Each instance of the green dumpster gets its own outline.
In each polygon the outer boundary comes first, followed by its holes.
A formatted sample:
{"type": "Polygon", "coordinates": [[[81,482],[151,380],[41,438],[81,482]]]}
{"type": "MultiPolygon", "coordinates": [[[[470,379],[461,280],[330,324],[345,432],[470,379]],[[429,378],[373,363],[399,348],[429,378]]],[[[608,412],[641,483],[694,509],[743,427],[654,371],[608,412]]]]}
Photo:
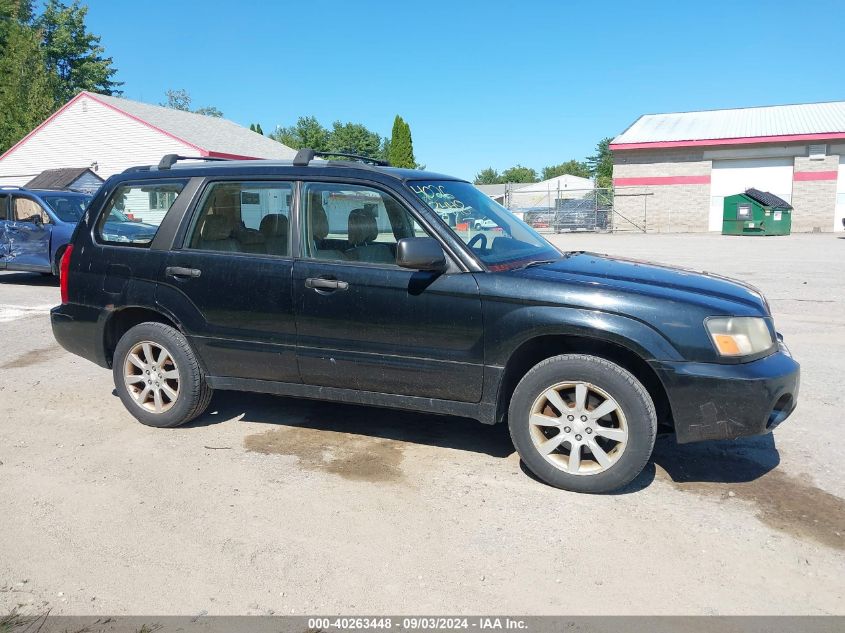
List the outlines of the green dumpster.
{"type": "Polygon", "coordinates": [[[756,189],[748,189],[743,193],[725,197],[723,211],[723,235],[789,235],[791,231],[791,218],[792,208],[790,204],[772,193],[760,191],[756,189]]]}

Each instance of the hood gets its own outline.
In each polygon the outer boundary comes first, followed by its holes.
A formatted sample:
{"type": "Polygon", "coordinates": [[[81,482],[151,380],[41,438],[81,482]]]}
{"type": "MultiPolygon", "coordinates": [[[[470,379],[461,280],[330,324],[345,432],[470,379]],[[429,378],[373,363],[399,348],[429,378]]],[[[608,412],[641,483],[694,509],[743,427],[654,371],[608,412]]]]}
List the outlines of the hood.
{"type": "Polygon", "coordinates": [[[761,293],[750,285],[715,274],[662,265],[633,259],[619,258],[595,253],[578,251],[566,253],[560,260],[544,265],[513,271],[524,276],[547,281],[564,281],[572,283],[589,285],[594,290],[629,292],[680,302],[712,307],[717,312],[725,313],[728,307],[734,307],[730,312],[769,316],[769,308],[761,293]]]}

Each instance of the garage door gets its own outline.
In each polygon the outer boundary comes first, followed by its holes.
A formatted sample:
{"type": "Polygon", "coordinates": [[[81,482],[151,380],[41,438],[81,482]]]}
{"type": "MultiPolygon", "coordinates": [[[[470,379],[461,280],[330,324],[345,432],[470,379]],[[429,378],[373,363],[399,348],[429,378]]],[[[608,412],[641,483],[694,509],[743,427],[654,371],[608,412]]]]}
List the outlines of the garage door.
{"type": "Polygon", "coordinates": [[[844,231],[842,221],[845,216],[845,155],[840,155],[839,162],[835,214],[834,227],[834,231],[844,231]]]}
{"type": "Polygon", "coordinates": [[[721,230],[724,197],[744,192],[747,188],[754,188],[772,193],[791,203],[794,159],[790,158],[726,160],[714,160],[712,165],[711,180],[711,201],[709,221],[709,230],[714,231],[721,230]]]}

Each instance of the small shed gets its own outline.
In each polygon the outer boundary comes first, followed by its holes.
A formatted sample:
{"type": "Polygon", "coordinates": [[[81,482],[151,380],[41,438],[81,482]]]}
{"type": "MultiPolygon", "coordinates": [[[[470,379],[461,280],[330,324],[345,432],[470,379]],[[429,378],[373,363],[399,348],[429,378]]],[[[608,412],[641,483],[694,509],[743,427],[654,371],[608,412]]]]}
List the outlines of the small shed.
{"type": "Polygon", "coordinates": [[[793,207],[783,199],[771,193],[753,189],[748,189],[743,193],[724,197],[722,235],[789,235],[791,231],[791,217],[793,207]]]}
{"type": "Polygon", "coordinates": [[[105,180],[87,167],[80,168],[58,168],[45,170],[25,184],[25,188],[34,189],[61,190],[72,190],[92,194],[97,191],[105,180]]]}

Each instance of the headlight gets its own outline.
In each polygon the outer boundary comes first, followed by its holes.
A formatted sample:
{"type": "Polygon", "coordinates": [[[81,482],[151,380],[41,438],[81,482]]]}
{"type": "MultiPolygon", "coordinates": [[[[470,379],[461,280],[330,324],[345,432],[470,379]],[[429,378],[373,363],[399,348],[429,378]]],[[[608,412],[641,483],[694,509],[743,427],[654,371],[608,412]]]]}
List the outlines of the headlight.
{"type": "Polygon", "coordinates": [[[705,320],[705,325],[719,354],[726,357],[739,357],[757,354],[773,349],[776,343],[765,319],[758,317],[712,317],[705,320]]]}

